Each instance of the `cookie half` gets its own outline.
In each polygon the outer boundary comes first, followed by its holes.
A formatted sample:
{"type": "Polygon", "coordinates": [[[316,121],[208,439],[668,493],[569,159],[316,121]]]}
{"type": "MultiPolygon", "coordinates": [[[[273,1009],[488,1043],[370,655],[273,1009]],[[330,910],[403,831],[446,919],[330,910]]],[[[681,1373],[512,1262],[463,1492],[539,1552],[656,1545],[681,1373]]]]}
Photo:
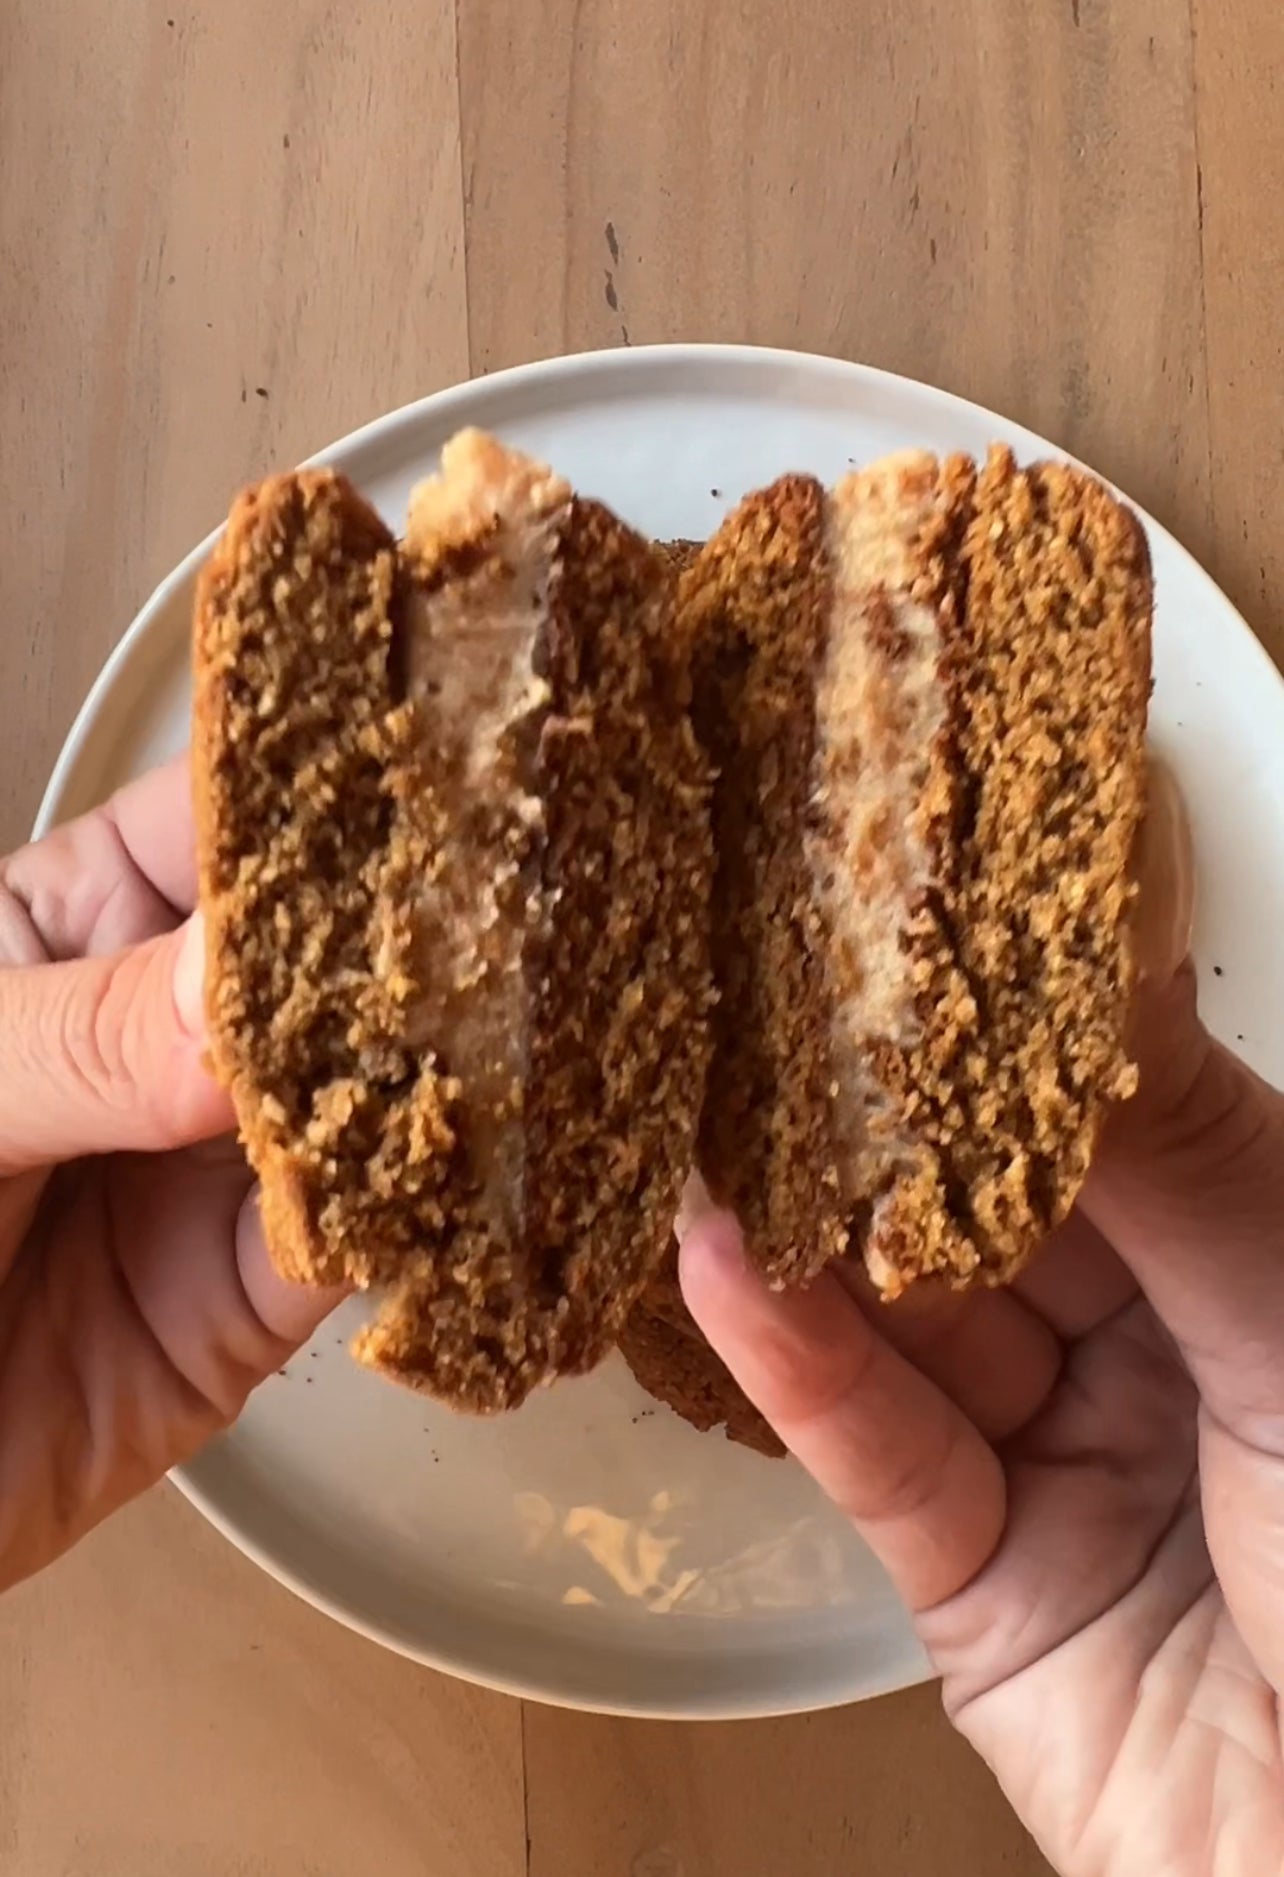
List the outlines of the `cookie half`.
{"type": "Polygon", "coordinates": [[[930,1272],[961,1282],[1006,1280],[1069,1210],[1084,1180],[1105,1112],[1136,1085],[1123,1037],[1134,980],[1129,862],[1144,810],[1152,584],[1146,538],[1134,515],[1095,479],[1061,464],[1022,469],[999,448],[984,465],[911,453],[849,476],[831,492],[795,477],[747,500],[683,574],[683,606],[697,645],[697,725],[719,775],[713,796],[718,863],[712,943],[720,1000],[699,1153],[712,1192],[739,1213],[754,1257],[773,1282],[803,1281],[835,1254],[857,1249],[885,1295],[930,1272]]]}
{"type": "Polygon", "coordinates": [[[294,1279],[380,1287],[387,1299],[355,1351],[367,1365],[474,1410],[513,1407],[538,1383],[591,1368],[615,1341],[634,1299],[663,1257],[693,1145],[707,1059],[709,842],[707,762],[692,736],[672,568],[658,551],[544,469],[473,432],[445,450],[441,475],[416,492],[401,547],[340,476],[310,471],[266,483],[240,500],[202,581],[196,610],[194,755],[212,1053],[262,1181],[266,1235],[279,1269],[294,1279]]]}

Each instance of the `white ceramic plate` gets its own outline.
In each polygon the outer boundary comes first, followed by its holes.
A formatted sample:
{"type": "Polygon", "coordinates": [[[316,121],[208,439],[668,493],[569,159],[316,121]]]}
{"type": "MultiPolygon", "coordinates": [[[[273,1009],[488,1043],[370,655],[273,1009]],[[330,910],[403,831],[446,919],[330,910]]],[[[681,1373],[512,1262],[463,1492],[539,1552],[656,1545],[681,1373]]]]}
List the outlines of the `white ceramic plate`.
{"type": "MultiPolygon", "coordinates": [[[[755,1716],[838,1704],[922,1679],[926,1666],[895,1595],[868,1554],[792,1462],[770,1462],[691,1430],[640,1392],[617,1357],[591,1378],[564,1384],[499,1422],[461,1420],[355,1369],[343,1351],[360,1309],[354,1303],[254,1398],[236,1429],[175,1477],[187,1496],[242,1550],[315,1605],[388,1646],[440,1668],[523,1695],[595,1709],[667,1716],[755,1716]]],[[[1057,452],[1026,431],[934,390],[842,362],[739,348],[661,348],[577,357],[515,371],[443,394],[377,422],[327,452],[399,527],[409,491],[456,428],[476,423],[535,453],[655,537],[704,536],[739,496],[790,468],[832,479],[852,464],[909,445],[977,453],[1002,437],[1025,458],[1057,452]]],[[[1284,689],[1265,654],[1223,596],[1171,537],[1150,523],[1158,592],[1154,741],[1174,765],[1191,806],[1200,861],[1198,944],[1210,1020],[1268,1077],[1284,1082],[1284,978],[1271,954],[1284,924],[1284,689]]],[[[110,661],[69,739],[41,812],[40,827],[79,811],[187,740],[187,634],[194,574],[211,546],[207,541],[158,589],[110,661]]]]}

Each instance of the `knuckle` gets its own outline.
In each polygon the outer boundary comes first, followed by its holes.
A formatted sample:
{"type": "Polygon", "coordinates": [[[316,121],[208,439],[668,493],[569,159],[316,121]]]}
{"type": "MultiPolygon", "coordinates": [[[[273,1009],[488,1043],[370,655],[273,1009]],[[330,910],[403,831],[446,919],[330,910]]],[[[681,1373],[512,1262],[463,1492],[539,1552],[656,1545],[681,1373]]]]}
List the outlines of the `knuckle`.
{"type": "Polygon", "coordinates": [[[35,965],[47,962],[48,954],[29,907],[21,895],[10,885],[5,866],[0,865],[0,968],[35,965]]]}
{"type": "Polygon", "coordinates": [[[126,1013],[115,982],[116,974],[109,969],[89,972],[70,971],[56,1006],[57,1042],[60,1057],[80,1087],[94,1101],[114,1108],[126,1105],[131,1091],[124,1031],[126,1013]]]}
{"type": "Polygon", "coordinates": [[[57,1047],[70,1075],[90,1103],[130,1120],[133,1131],[144,1130],[148,1139],[160,1147],[174,1143],[180,1134],[181,1115],[157,1057],[148,1016],[153,1000],[147,978],[152,962],[146,952],[136,950],[108,960],[69,967],[67,987],[59,1001],[57,1047]]]}

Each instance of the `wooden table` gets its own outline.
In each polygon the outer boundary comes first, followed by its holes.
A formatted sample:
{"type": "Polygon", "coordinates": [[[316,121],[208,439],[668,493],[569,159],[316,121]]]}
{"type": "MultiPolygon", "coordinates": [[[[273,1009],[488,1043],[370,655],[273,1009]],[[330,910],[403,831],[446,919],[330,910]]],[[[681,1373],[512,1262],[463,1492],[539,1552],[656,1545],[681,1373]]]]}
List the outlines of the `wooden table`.
{"type": "MultiPolygon", "coordinates": [[[[757,341],[838,353],[938,382],[1047,432],[1132,490],[1207,562],[1279,656],[1284,650],[1282,350],[1284,329],[1284,12],[1267,0],[810,0],[805,27],[760,0],[5,0],[0,7],[0,845],[20,839],[76,704],[138,604],[249,476],[299,458],[367,417],[471,373],[562,350],[684,338],[757,341]]],[[[292,1601],[162,1489],[0,1608],[0,1869],[14,1877],[520,1877],[837,1877],[846,1873],[1034,1872],[1045,1868],[983,1770],[949,1733],[930,1690],[827,1716],[771,1724],[685,1728],[568,1716],[465,1688],[381,1653],[292,1601]]]]}

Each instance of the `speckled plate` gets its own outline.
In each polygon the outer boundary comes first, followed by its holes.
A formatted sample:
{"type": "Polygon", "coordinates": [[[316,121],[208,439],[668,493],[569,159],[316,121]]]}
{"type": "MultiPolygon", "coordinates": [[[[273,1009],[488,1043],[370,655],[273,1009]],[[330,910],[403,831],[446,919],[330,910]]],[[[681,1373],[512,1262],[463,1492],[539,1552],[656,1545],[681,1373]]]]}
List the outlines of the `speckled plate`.
{"type": "MultiPolygon", "coordinates": [[[[355,1369],[343,1351],[360,1313],[353,1303],[255,1397],[235,1430],[174,1476],[182,1491],[245,1553],[320,1609],[391,1648],[462,1676],[547,1701],[609,1711],[691,1717],[768,1715],[841,1703],[922,1679],[926,1664],[889,1584],[860,1543],[792,1462],[771,1462],[694,1433],[639,1392],[619,1359],[493,1423],[459,1419],[355,1369]]],[[[842,362],[765,351],[683,347],[598,354],[527,367],[439,395],[376,422],[327,452],[399,526],[411,485],[434,466],[442,441],[464,424],[479,424],[550,460],[575,483],[654,536],[704,536],[741,494],[792,467],[833,479],[850,465],[908,445],[979,452],[1001,437],[1024,458],[1057,452],[1022,429],[935,390],[842,362]]],[[[1200,867],[1197,943],[1212,1024],[1270,1078],[1284,1082],[1284,980],[1271,953],[1284,924],[1284,685],[1230,603],[1169,535],[1150,523],[1158,590],[1154,740],[1176,769],[1192,810],[1200,867]]],[[[193,584],[207,540],[161,586],[126,634],[81,713],[41,807],[40,827],[78,811],[186,742],[189,704],[186,645],[193,584]]]]}

